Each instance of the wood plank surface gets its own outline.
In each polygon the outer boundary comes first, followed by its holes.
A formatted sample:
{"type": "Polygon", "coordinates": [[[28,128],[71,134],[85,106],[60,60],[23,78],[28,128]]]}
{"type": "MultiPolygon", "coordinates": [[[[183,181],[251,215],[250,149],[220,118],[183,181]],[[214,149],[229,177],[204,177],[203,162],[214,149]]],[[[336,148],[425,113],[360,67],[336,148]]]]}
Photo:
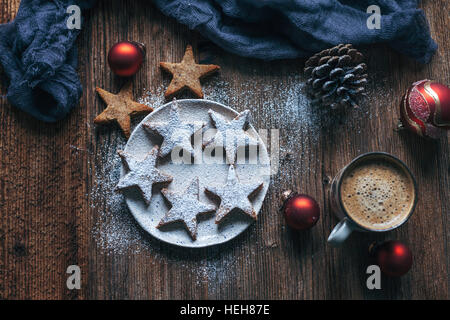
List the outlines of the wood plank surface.
{"type": "MultiPolygon", "coordinates": [[[[359,109],[329,113],[319,112],[308,105],[303,90],[306,79],[302,72],[304,60],[265,62],[239,57],[226,52],[159,12],[150,1],[104,0],[89,11],[77,44],[79,48],[79,72],[84,90],[80,103],[66,119],[55,124],[44,124],[15,109],[2,99],[0,105],[0,299],[449,299],[449,265],[450,161],[448,136],[438,141],[421,140],[407,133],[395,132],[400,96],[413,81],[428,78],[450,85],[450,4],[447,0],[424,1],[422,5],[429,21],[433,37],[440,47],[431,64],[421,65],[381,45],[362,48],[369,68],[368,96],[359,109]],[[280,167],[278,173],[274,175],[258,221],[239,237],[224,245],[200,250],[185,250],[161,243],[145,233],[134,221],[121,196],[111,191],[118,178],[119,159],[117,153],[127,142],[116,127],[94,127],[92,119],[106,107],[93,90],[98,86],[116,93],[123,82],[111,73],[106,61],[108,49],[118,40],[132,40],[146,43],[147,58],[141,70],[134,78],[134,94],[157,107],[163,103],[163,93],[171,78],[159,70],[159,61],[180,61],[187,43],[191,43],[200,62],[220,64],[221,73],[203,81],[206,98],[223,103],[239,111],[251,109],[255,128],[280,130],[280,167]],[[369,151],[386,151],[404,160],[414,173],[419,186],[419,202],[415,213],[407,224],[394,231],[379,235],[356,233],[338,250],[326,244],[327,236],[337,222],[329,207],[329,183],[338,170],[358,155],[369,151]],[[371,242],[397,238],[411,246],[415,260],[412,270],[400,279],[383,278],[382,290],[369,291],[366,287],[367,248],[371,242]],[[319,201],[323,213],[317,227],[305,232],[294,232],[288,229],[279,211],[281,192],[287,188],[309,194],[319,201]],[[82,290],[68,290],[66,268],[74,263],[82,269],[82,290]]],[[[0,23],[11,21],[17,12],[19,0],[8,0],[0,3],[0,23]]],[[[4,85],[0,92],[7,93],[4,85]]]]}

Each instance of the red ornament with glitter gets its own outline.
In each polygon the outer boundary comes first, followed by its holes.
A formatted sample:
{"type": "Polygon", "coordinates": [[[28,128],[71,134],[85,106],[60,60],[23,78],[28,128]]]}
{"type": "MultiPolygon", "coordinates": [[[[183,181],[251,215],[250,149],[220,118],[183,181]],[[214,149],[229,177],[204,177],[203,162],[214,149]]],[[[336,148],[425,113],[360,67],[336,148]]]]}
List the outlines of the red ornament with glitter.
{"type": "Polygon", "coordinates": [[[429,80],[421,80],[413,84],[408,90],[404,96],[401,103],[400,110],[401,118],[400,128],[406,128],[422,137],[438,138],[444,135],[450,127],[450,88],[442,84],[429,80]]]}
{"type": "Polygon", "coordinates": [[[374,244],[368,249],[373,258],[375,258],[377,264],[380,268],[383,273],[389,276],[395,277],[399,277],[407,273],[410,269],[413,263],[413,257],[410,249],[404,243],[394,240],[390,240],[392,241],[387,241],[380,244],[374,244]]]}
{"type": "Polygon", "coordinates": [[[112,71],[117,75],[126,77],[134,75],[140,68],[143,62],[145,54],[145,49],[144,45],[136,42],[127,41],[123,41],[113,45],[109,51],[108,56],[108,63],[112,71]]]}
{"type": "Polygon", "coordinates": [[[308,229],[312,227],[316,224],[319,219],[320,215],[320,209],[318,204],[315,199],[307,195],[300,194],[294,193],[289,190],[283,193],[282,198],[284,201],[282,208],[282,211],[285,217],[287,224],[292,228],[296,230],[303,230],[308,229]]]}

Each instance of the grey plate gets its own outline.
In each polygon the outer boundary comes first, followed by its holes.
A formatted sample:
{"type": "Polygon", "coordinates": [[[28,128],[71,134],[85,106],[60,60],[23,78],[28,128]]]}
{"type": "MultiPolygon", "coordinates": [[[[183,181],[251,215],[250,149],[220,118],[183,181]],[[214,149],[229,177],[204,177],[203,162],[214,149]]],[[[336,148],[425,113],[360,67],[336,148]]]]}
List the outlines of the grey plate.
{"type": "MultiPolygon", "coordinates": [[[[171,207],[164,199],[160,191],[162,187],[154,185],[152,199],[149,206],[147,207],[138,191],[131,189],[124,193],[127,205],[134,217],[143,229],[161,241],[183,247],[200,248],[220,244],[232,239],[244,231],[253,221],[239,212],[234,212],[218,226],[214,221],[214,213],[199,217],[197,240],[193,241],[181,223],[176,223],[157,230],[156,226],[164,215],[171,207]]],[[[228,170],[228,164],[207,164],[203,162],[198,164],[173,164],[169,157],[158,161],[157,166],[160,170],[173,176],[173,181],[166,188],[178,192],[185,190],[190,182],[198,175],[200,181],[200,190],[207,186],[218,186],[225,183],[228,170]]],[[[264,182],[263,188],[255,197],[251,198],[255,211],[259,212],[268,189],[270,181],[270,171],[269,158],[265,145],[252,125],[248,133],[259,140],[258,164],[250,164],[248,160],[245,164],[236,164],[236,171],[239,178],[244,183],[259,179],[264,182]]],[[[124,150],[141,160],[155,145],[161,143],[161,138],[146,131],[142,126],[142,122],[153,121],[167,121],[171,102],[153,111],[135,128],[124,150]]],[[[201,121],[206,123],[206,128],[214,128],[208,113],[209,108],[217,112],[230,120],[238,114],[235,110],[218,103],[206,100],[187,99],[178,101],[180,112],[180,118],[185,122],[195,122],[201,121]]],[[[207,197],[204,193],[200,192],[200,200],[206,203],[220,204],[217,200],[207,197]]],[[[122,164],[121,175],[125,175],[125,170],[122,164]]]]}

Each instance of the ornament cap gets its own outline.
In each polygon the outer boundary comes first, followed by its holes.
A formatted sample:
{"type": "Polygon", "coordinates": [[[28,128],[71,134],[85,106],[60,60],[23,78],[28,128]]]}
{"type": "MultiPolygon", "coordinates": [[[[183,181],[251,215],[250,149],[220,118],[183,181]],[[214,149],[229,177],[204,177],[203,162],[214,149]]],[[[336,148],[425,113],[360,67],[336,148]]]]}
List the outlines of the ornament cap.
{"type": "Polygon", "coordinates": [[[405,128],[405,127],[402,121],[401,120],[400,118],[397,123],[397,125],[394,129],[394,131],[398,132],[406,129],[405,128]]]}
{"type": "Polygon", "coordinates": [[[145,61],[146,53],[146,47],[144,43],[134,41],[130,41],[130,43],[131,43],[138,47],[142,52],[142,54],[145,61]]]}
{"type": "Polygon", "coordinates": [[[294,194],[295,193],[291,190],[290,189],[283,191],[281,195],[281,200],[284,202],[294,194]]]}
{"type": "Polygon", "coordinates": [[[376,249],[377,245],[378,247],[378,243],[379,242],[376,241],[372,242],[369,246],[368,250],[369,254],[369,256],[374,257],[376,249]]]}

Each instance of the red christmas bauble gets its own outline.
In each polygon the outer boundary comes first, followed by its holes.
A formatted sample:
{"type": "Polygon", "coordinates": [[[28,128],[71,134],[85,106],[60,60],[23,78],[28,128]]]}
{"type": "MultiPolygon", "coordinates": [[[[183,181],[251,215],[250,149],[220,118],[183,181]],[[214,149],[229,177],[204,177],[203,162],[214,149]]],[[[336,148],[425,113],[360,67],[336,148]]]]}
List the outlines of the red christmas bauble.
{"type": "Polygon", "coordinates": [[[392,240],[373,246],[372,253],[377,263],[383,273],[389,276],[395,277],[399,277],[407,273],[410,269],[412,265],[413,261],[412,252],[406,245],[399,241],[392,240]]]}
{"type": "Polygon", "coordinates": [[[114,44],[109,51],[108,56],[108,63],[112,71],[117,75],[126,77],[134,75],[140,68],[143,62],[145,54],[145,49],[143,45],[135,42],[125,41],[114,44]]]}
{"type": "Polygon", "coordinates": [[[284,196],[285,200],[282,209],[284,215],[287,223],[290,227],[296,230],[303,230],[308,229],[312,227],[316,224],[319,219],[320,215],[320,209],[318,204],[315,199],[307,195],[301,194],[292,193],[289,191],[284,196]]]}
{"type": "Polygon", "coordinates": [[[414,83],[403,96],[400,108],[401,119],[401,126],[423,137],[438,138],[445,134],[446,130],[450,129],[450,88],[442,84],[429,80],[422,80],[414,83]]]}

